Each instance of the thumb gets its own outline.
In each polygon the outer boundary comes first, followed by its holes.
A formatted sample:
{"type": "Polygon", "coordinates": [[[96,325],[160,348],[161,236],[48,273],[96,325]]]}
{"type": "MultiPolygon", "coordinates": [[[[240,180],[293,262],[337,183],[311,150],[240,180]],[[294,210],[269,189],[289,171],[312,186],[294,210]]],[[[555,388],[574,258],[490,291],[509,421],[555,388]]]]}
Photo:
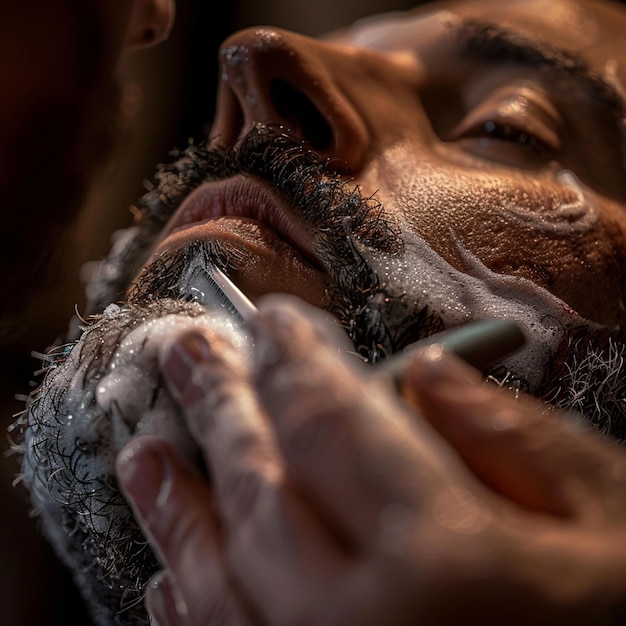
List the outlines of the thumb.
{"type": "Polygon", "coordinates": [[[433,346],[415,356],[404,379],[406,397],[453,447],[471,470],[488,486],[517,503],[530,508],[561,516],[585,516],[590,495],[595,501],[615,502],[615,485],[610,484],[612,475],[617,481],[625,472],[615,472],[615,464],[625,464],[621,454],[612,446],[572,427],[573,422],[560,413],[535,399],[526,396],[516,397],[510,392],[484,382],[478,372],[438,346],[433,346]]]}

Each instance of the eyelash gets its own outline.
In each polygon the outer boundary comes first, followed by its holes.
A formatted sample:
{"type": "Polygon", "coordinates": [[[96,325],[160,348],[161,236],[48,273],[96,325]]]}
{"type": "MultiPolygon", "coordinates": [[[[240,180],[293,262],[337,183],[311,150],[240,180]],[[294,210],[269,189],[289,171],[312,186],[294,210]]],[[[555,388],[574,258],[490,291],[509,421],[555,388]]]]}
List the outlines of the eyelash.
{"type": "Polygon", "coordinates": [[[483,124],[482,129],[488,136],[494,139],[519,144],[530,148],[548,158],[553,152],[546,144],[535,136],[517,128],[508,123],[499,123],[492,120],[488,120],[483,124]]]}

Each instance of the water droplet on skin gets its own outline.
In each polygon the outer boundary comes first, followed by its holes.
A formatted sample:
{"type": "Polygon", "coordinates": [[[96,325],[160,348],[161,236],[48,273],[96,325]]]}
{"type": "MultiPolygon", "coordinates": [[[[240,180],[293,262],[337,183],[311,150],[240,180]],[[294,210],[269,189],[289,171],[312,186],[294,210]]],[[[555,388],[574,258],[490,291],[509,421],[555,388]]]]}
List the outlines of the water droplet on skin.
{"type": "Polygon", "coordinates": [[[221,56],[225,64],[226,65],[232,68],[237,68],[247,63],[249,56],[248,49],[246,46],[238,45],[233,45],[222,49],[221,56]]]}

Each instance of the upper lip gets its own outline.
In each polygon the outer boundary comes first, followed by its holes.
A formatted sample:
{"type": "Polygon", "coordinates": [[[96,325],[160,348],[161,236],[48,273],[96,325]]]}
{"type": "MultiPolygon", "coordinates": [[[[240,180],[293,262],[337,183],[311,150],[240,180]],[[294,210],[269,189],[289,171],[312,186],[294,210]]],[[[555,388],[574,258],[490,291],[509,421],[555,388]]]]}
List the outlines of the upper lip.
{"type": "Polygon", "coordinates": [[[298,252],[307,261],[319,269],[323,269],[323,263],[315,251],[312,237],[301,218],[265,184],[241,175],[226,180],[204,183],[186,198],[166,226],[160,238],[159,244],[165,240],[170,234],[209,220],[222,217],[237,217],[255,221],[275,232],[279,237],[298,252]]]}

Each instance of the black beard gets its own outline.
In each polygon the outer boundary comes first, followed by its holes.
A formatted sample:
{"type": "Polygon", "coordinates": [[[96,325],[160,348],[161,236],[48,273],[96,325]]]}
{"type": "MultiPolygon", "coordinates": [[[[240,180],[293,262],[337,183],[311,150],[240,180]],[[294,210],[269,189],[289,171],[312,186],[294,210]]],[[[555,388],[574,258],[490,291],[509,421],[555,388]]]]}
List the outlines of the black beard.
{"type": "MultiPolygon", "coordinates": [[[[126,336],[146,321],[172,314],[195,318],[205,312],[200,305],[172,300],[162,300],[141,307],[129,305],[119,310],[119,314],[105,314],[92,319],[79,343],[53,348],[44,359],[44,381],[31,396],[26,414],[17,418],[15,432],[22,431],[23,441],[17,450],[24,455],[21,468],[23,478],[29,489],[34,509],[39,516],[42,531],[72,575],[95,622],[100,625],[148,625],[148,619],[142,600],[147,582],[161,567],[141,532],[127,503],[118,486],[114,468],[116,423],[128,429],[128,440],[136,435],[137,415],[125,413],[117,401],[106,410],[97,402],[97,388],[109,370],[115,351],[126,336]]],[[[157,365],[153,362],[153,393],[147,393],[142,406],[146,410],[152,407],[159,397],[170,396],[161,384],[157,372],[157,365]]],[[[168,416],[173,422],[183,419],[173,410],[168,416]]],[[[199,455],[191,455],[190,461],[199,463],[199,455]]]]}
{"type": "MultiPolygon", "coordinates": [[[[147,253],[167,222],[188,194],[204,182],[224,179],[242,173],[269,183],[278,195],[297,210],[310,228],[314,245],[330,277],[328,286],[329,300],[327,308],[341,323],[364,359],[373,362],[404,347],[409,343],[443,329],[442,321],[426,309],[403,301],[401,293],[396,293],[383,283],[364,259],[362,250],[399,254],[404,245],[376,199],[363,197],[359,188],[328,169],[315,153],[276,128],[259,125],[237,145],[228,151],[206,149],[192,144],[182,153],[173,153],[176,158],[172,164],[162,167],[156,176],[156,187],[147,193],[139,203],[135,227],[129,230],[125,240],[117,244],[88,288],[89,303],[87,313],[98,313],[111,302],[119,300],[141,265],[145,262],[147,253]]],[[[229,250],[210,250],[216,264],[236,266],[237,258],[230,258],[229,250]]]]}
{"type": "Polygon", "coordinates": [[[562,341],[557,353],[551,362],[538,395],[551,406],[583,417],[586,424],[600,434],[614,440],[621,445],[626,441],[626,370],[624,362],[626,357],[626,346],[619,332],[599,331],[592,333],[587,329],[578,329],[567,334],[562,341]]]}
{"type": "MultiPolygon", "coordinates": [[[[359,188],[327,170],[314,153],[271,128],[257,127],[241,144],[229,151],[210,151],[193,145],[157,173],[157,186],[142,198],[135,225],[115,244],[102,269],[88,287],[93,328],[76,319],[67,340],[84,335],[75,352],[65,347],[53,349],[47,359],[48,373],[33,397],[26,415],[18,420],[17,427],[25,432],[27,450],[22,471],[33,492],[36,484],[47,486],[32,499],[43,520],[43,529],[73,574],[98,623],[148,624],[142,602],[144,585],[159,566],[118,489],[112,461],[99,475],[90,475],[83,468],[106,450],[107,434],[97,446],[77,440],[68,446],[62,435],[72,429],[67,397],[70,374],[57,375],[65,361],[78,353],[89,368],[80,383],[85,399],[93,398],[93,386],[106,369],[110,356],[125,334],[150,317],[167,314],[177,307],[186,314],[188,303],[177,287],[188,260],[202,254],[207,262],[225,267],[237,267],[237,256],[220,244],[199,242],[163,255],[145,269],[131,290],[122,323],[109,324],[100,314],[110,303],[120,300],[161,230],[185,197],[202,183],[244,173],[270,183],[277,193],[299,212],[309,226],[319,255],[324,260],[330,277],[328,310],[343,324],[363,359],[372,362],[442,328],[440,318],[403,301],[402,294],[393,294],[364,260],[362,249],[389,253],[400,252],[403,242],[383,218],[381,205],[373,198],[362,198],[359,188]],[[104,533],[99,527],[104,516],[112,521],[104,533]]],[[[102,412],[96,421],[108,429],[112,416],[102,412]]]]}
{"type": "MultiPolygon", "coordinates": [[[[442,320],[425,306],[415,306],[377,276],[364,257],[363,250],[400,254],[403,242],[383,218],[382,208],[374,198],[362,198],[360,190],[326,169],[314,153],[271,128],[257,127],[238,147],[225,152],[207,150],[193,145],[157,173],[157,186],[142,199],[136,225],[114,247],[102,270],[90,285],[91,313],[96,313],[121,298],[162,229],[185,197],[202,183],[244,173],[270,183],[280,196],[299,210],[311,230],[319,256],[324,260],[329,276],[329,310],[342,323],[360,355],[371,363],[443,328],[442,320]]],[[[117,488],[113,464],[97,476],[82,473],[82,460],[94,458],[103,450],[76,440],[69,449],[60,445],[60,434],[70,412],[66,401],[69,379],[54,375],[71,353],[61,348],[48,359],[52,368],[18,426],[27,430],[29,471],[39,485],[55,490],[35,505],[44,515],[49,536],[77,579],[89,604],[100,617],[99,623],[148,624],[141,601],[144,585],[159,567],[117,488]],[[96,527],[94,520],[110,519],[112,524],[104,533],[96,527]]],[[[614,337],[591,335],[586,328],[567,336],[541,388],[541,396],[562,408],[590,411],[590,422],[607,435],[625,438],[623,398],[626,382],[621,359],[625,347],[614,337]],[[613,381],[607,395],[606,377],[613,381]],[[607,366],[597,369],[598,361],[604,361],[607,366]]],[[[225,245],[200,243],[163,255],[143,271],[133,290],[126,320],[121,326],[97,319],[81,351],[84,358],[93,360],[93,366],[83,384],[94,386],[107,365],[109,355],[125,333],[148,318],[177,310],[188,316],[196,314],[193,305],[170,299],[186,297],[177,288],[187,260],[203,253],[207,261],[224,267],[237,267],[237,259],[225,245]]],[[[523,378],[508,371],[490,370],[484,376],[505,386],[525,391],[523,378]]],[[[109,424],[110,416],[103,414],[98,423],[109,424]]]]}

